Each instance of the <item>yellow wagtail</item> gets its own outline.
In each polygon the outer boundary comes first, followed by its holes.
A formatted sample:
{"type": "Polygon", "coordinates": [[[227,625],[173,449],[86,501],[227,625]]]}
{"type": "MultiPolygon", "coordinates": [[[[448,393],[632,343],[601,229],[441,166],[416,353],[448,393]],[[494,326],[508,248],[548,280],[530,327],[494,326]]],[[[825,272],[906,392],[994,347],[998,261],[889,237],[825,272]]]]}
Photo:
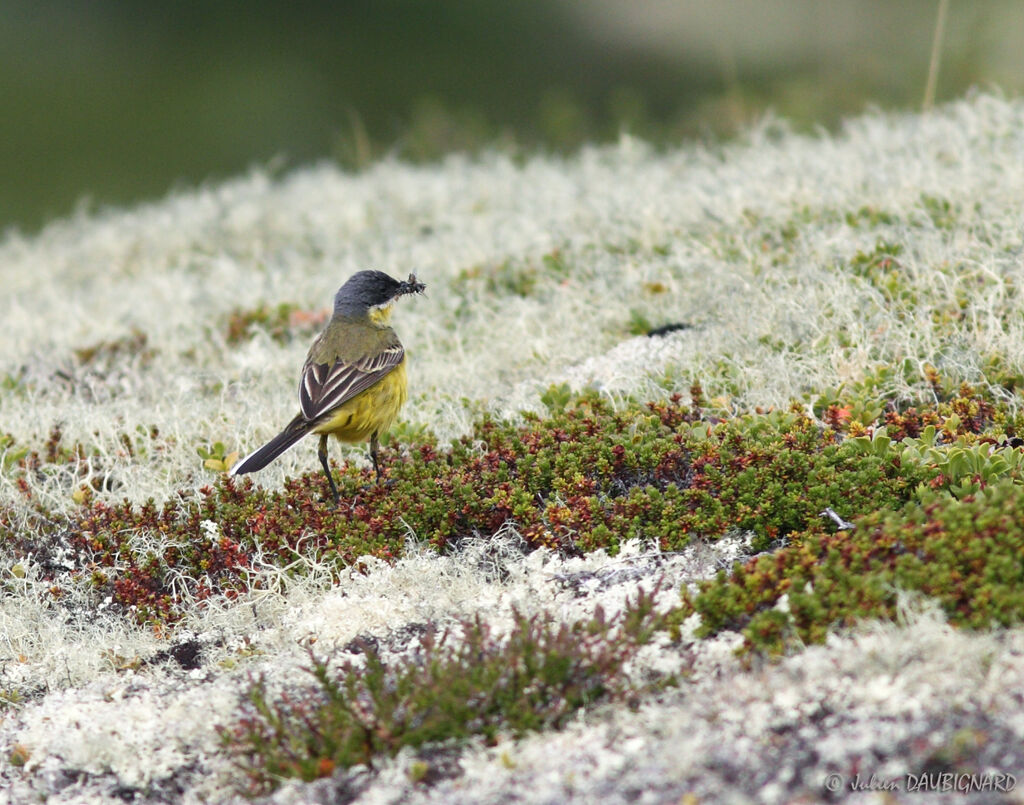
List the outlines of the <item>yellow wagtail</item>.
{"type": "Polygon", "coordinates": [[[390,427],[407,397],[407,380],[404,349],[395,332],[388,324],[393,303],[400,296],[424,292],[426,286],[411,273],[407,281],[399,281],[380,271],[360,271],[352,276],[335,294],[333,317],[312,345],[302,370],[299,386],[300,413],[275,437],[231,468],[232,476],[260,470],[309,432],[320,435],[318,455],[336,503],[339,497],[328,463],[327,448],[329,435],[345,442],[370,441],[370,455],[379,481],[378,437],[390,427]]]}

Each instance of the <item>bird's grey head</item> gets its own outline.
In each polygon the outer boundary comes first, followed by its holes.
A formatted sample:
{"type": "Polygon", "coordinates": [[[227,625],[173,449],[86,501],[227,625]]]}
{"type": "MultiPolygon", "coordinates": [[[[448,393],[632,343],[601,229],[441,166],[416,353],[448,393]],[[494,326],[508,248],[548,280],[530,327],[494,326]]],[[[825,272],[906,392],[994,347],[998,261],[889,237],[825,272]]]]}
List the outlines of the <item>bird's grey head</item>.
{"type": "Polygon", "coordinates": [[[358,272],[348,279],[335,295],[334,309],[337,314],[357,316],[366,314],[371,309],[384,305],[403,295],[424,292],[426,285],[417,281],[415,275],[410,274],[408,281],[399,281],[380,271],[367,270],[358,272]]]}

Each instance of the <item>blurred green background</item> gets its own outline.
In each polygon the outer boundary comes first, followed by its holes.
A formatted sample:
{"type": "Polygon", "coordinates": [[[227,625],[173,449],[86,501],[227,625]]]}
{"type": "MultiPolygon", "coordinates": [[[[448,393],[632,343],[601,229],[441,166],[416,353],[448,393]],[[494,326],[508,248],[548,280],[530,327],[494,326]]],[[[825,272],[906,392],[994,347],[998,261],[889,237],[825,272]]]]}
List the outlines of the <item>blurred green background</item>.
{"type": "MultiPolygon", "coordinates": [[[[115,0],[0,0],[0,229],[32,230],[74,210],[157,197],[169,189],[230,176],[257,164],[283,169],[325,157],[355,170],[385,153],[416,161],[494,146],[519,152],[570,151],[585,142],[611,140],[624,131],[664,144],[691,137],[727,137],[771,109],[800,126],[832,125],[872,104],[885,108],[921,108],[939,0],[722,0],[388,0],[340,2],[119,2],[115,0]]],[[[942,47],[937,100],[959,96],[972,85],[1018,93],[1024,83],[1024,4],[1018,0],[950,0],[942,47]]]]}

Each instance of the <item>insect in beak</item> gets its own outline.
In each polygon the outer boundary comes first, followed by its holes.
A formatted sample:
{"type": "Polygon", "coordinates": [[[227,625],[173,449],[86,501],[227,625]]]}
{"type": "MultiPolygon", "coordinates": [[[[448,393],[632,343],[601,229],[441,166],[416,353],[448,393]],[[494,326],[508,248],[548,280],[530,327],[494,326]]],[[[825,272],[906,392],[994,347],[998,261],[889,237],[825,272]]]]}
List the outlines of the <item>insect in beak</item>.
{"type": "Polygon", "coordinates": [[[414,294],[420,294],[424,292],[426,288],[425,284],[418,281],[414,273],[410,273],[407,281],[401,283],[399,291],[399,295],[414,294]]]}

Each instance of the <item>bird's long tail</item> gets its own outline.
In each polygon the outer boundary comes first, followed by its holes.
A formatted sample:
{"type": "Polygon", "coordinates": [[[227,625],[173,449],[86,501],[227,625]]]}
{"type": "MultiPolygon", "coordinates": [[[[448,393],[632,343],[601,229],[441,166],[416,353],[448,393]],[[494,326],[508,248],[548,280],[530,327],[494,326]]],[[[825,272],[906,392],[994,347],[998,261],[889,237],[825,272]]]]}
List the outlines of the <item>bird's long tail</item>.
{"type": "Polygon", "coordinates": [[[234,476],[260,470],[303,437],[316,425],[315,421],[307,420],[300,413],[278,435],[233,466],[230,471],[230,475],[234,476]]]}

